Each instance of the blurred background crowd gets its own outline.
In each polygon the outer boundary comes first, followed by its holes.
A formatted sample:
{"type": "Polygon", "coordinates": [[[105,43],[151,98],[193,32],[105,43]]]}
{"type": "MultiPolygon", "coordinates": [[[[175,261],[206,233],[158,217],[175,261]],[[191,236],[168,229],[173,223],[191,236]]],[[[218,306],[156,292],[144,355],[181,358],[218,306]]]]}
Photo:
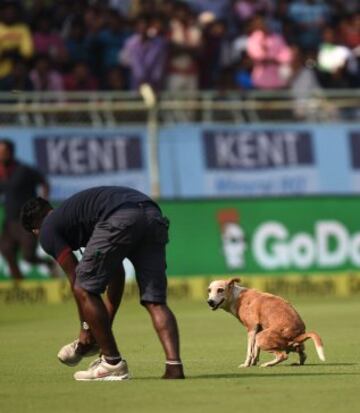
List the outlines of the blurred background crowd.
{"type": "Polygon", "coordinates": [[[155,90],[182,91],[205,90],[296,89],[300,91],[324,88],[352,88],[360,86],[360,13],[358,0],[192,0],[185,1],[165,0],[107,0],[97,1],[75,0],[51,0],[15,1],[0,1],[0,90],[51,91],[136,90],[143,83],[149,83],[155,90]]]}

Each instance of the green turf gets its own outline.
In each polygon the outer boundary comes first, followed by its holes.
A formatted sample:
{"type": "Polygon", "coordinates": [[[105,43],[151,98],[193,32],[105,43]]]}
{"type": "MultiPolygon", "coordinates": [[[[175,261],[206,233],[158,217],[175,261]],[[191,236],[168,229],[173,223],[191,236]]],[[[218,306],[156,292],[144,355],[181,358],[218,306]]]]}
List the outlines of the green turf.
{"type": "MultiPolygon", "coordinates": [[[[75,382],[72,378],[73,369],[62,365],[55,359],[58,348],[72,339],[77,328],[75,310],[72,304],[60,305],[0,305],[0,413],[25,412],[49,413],[56,412],[150,412],[266,412],[360,412],[360,375],[359,352],[360,332],[359,325],[360,299],[345,300],[320,298],[308,300],[296,300],[295,304],[307,323],[308,330],[313,329],[320,333],[324,341],[327,360],[324,364],[318,360],[312,343],[307,344],[308,361],[305,367],[289,366],[296,356],[281,366],[265,369],[255,367],[248,369],[237,369],[238,364],[244,359],[246,343],[244,329],[233,317],[222,311],[211,312],[204,303],[194,303],[183,300],[170,302],[178,317],[181,331],[183,359],[186,367],[187,381],[164,381],[159,379],[163,369],[163,355],[145,311],[136,302],[124,302],[115,327],[121,350],[128,361],[134,379],[127,382],[75,382]]],[[[270,358],[263,354],[262,361],[270,358]]],[[[83,362],[80,367],[85,367],[88,362],[83,362]]]]}

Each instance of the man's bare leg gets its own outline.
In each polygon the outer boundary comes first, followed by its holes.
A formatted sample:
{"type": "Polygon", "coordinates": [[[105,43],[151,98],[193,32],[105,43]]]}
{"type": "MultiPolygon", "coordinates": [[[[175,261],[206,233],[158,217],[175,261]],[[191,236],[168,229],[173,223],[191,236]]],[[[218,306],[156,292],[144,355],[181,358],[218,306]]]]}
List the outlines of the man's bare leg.
{"type": "MultiPolygon", "coordinates": [[[[123,294],[125,282],[125,272],[122,266],[117,273],[113,275],[111,279],[107,288],[105,301],[104,302],[106,308],[109,315],[111,326],[113,322],[117,312],[120,305],[123,294]]],[[[79,341],[80,345],[79,351],[86,353],[89,349],[89,347],[92,347],[96,341],[92,334],[90,329],[81,328],[79,336],[79,341]]]]}
{"type": "MultiPolygon", "coordinates": [[[[100,350],[98,345],[92,333],[89,325],[85,321],[80,299],[74,291],[74,282],[73,277],[70,277],[70,282],[73,290],[73,294],[76,301],[81,322],[81,327],[77,341],[68,344],[62,347],[58,353],[58,357],[63,363],[71,366],[75,365],[80,361],[82,357],[87,357],[99,354],[100,350]]],[[[105,306],[110,319],[111,326],[120,304],[124,289],[125,275],[123,268],[121,268],[116,272],[111,279],[107,289],[105,301],[105,306]]]]}
{"type": "Polygon", "coordinates": [[[90,328],[91,333],[105,358],[111,358],[120,359],[120,355],[111,327],[111,321],[106,307],[100,295],[92,294],[81,288],[82,287],[75,286],[74,291],[79,301],[83,315],[90,328]]]}
{"type": "Polygon", "coordinates": [[[111,326],[113,322],[121,302],[124,290],[125,282],[125,271],[122,265],[116,274],[113,275],[108,285],[106,293],[105,305],[110,319],[111,326]]]}
{"type": "Polygon", "coordinates": [[[183,367],[181,362],[180,353],[179,336],[176,318],[172,312],[166,304],[162,304],[145,302],[144,305],[151,317],[152,321],[165,353],[166,359],[166,370],[163,378],[184,378],[183,367]]]}

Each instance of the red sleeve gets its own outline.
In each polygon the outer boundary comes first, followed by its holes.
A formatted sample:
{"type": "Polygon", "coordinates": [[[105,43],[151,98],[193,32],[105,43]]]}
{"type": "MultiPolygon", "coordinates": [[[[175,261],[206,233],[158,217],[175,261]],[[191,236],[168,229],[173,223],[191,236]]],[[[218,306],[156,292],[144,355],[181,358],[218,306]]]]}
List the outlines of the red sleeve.
{"type": "Polygon", "coordinates": [[[57,255],[56,260],[61,266],[65,258],[68,254],[72,252],[71,248],[70,247],[66,247],[57,255]]]}

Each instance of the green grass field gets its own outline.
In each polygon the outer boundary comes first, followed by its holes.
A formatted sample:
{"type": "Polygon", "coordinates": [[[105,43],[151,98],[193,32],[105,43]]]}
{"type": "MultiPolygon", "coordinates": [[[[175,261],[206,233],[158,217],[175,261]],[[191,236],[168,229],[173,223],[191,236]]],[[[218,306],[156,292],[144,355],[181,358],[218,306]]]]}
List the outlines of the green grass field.
{"type": "MultiPolygon", "coordinates": [[[[203,302],[169,301],[177,315],[181,331],[183,360],[186,368],[187,381],[164,381],[159,379],[163,371],[163,357],[161,349],[145,311],[135,301],[123,302],[115,327],[120,348],[130,367],[133,379],[126,382],[75,382],[72,378],[74,369],[61,365],[55,356],[60,346],[73,339],[78,327],[74,305],[0,305],[0,413],[25,412],[49,413],[54,412],[127,412],[218,412],[222,411],[257,412],[360,412],[360,355],[359,351],[360,335],[359,323],[360,299],[320,299],[292,300],[307,323],[308,330],[313,329],[319,332],[325,342],[326,364],[318,360],[312,342],[307,343],[308,364],[303,367],[289,366],[296,359],[293,354],[286,364],[267,369],[256,367],[248,369],[237,369],[238,364],[244,360],[246,343],[244,330],[236,319],[222,311],[211,312],[203,302]]],[[[268,355],[263,354],[261,360],[269,359],[268,355]]],[[[89,360],[80,364],[83,369],[89,360]]]]}

